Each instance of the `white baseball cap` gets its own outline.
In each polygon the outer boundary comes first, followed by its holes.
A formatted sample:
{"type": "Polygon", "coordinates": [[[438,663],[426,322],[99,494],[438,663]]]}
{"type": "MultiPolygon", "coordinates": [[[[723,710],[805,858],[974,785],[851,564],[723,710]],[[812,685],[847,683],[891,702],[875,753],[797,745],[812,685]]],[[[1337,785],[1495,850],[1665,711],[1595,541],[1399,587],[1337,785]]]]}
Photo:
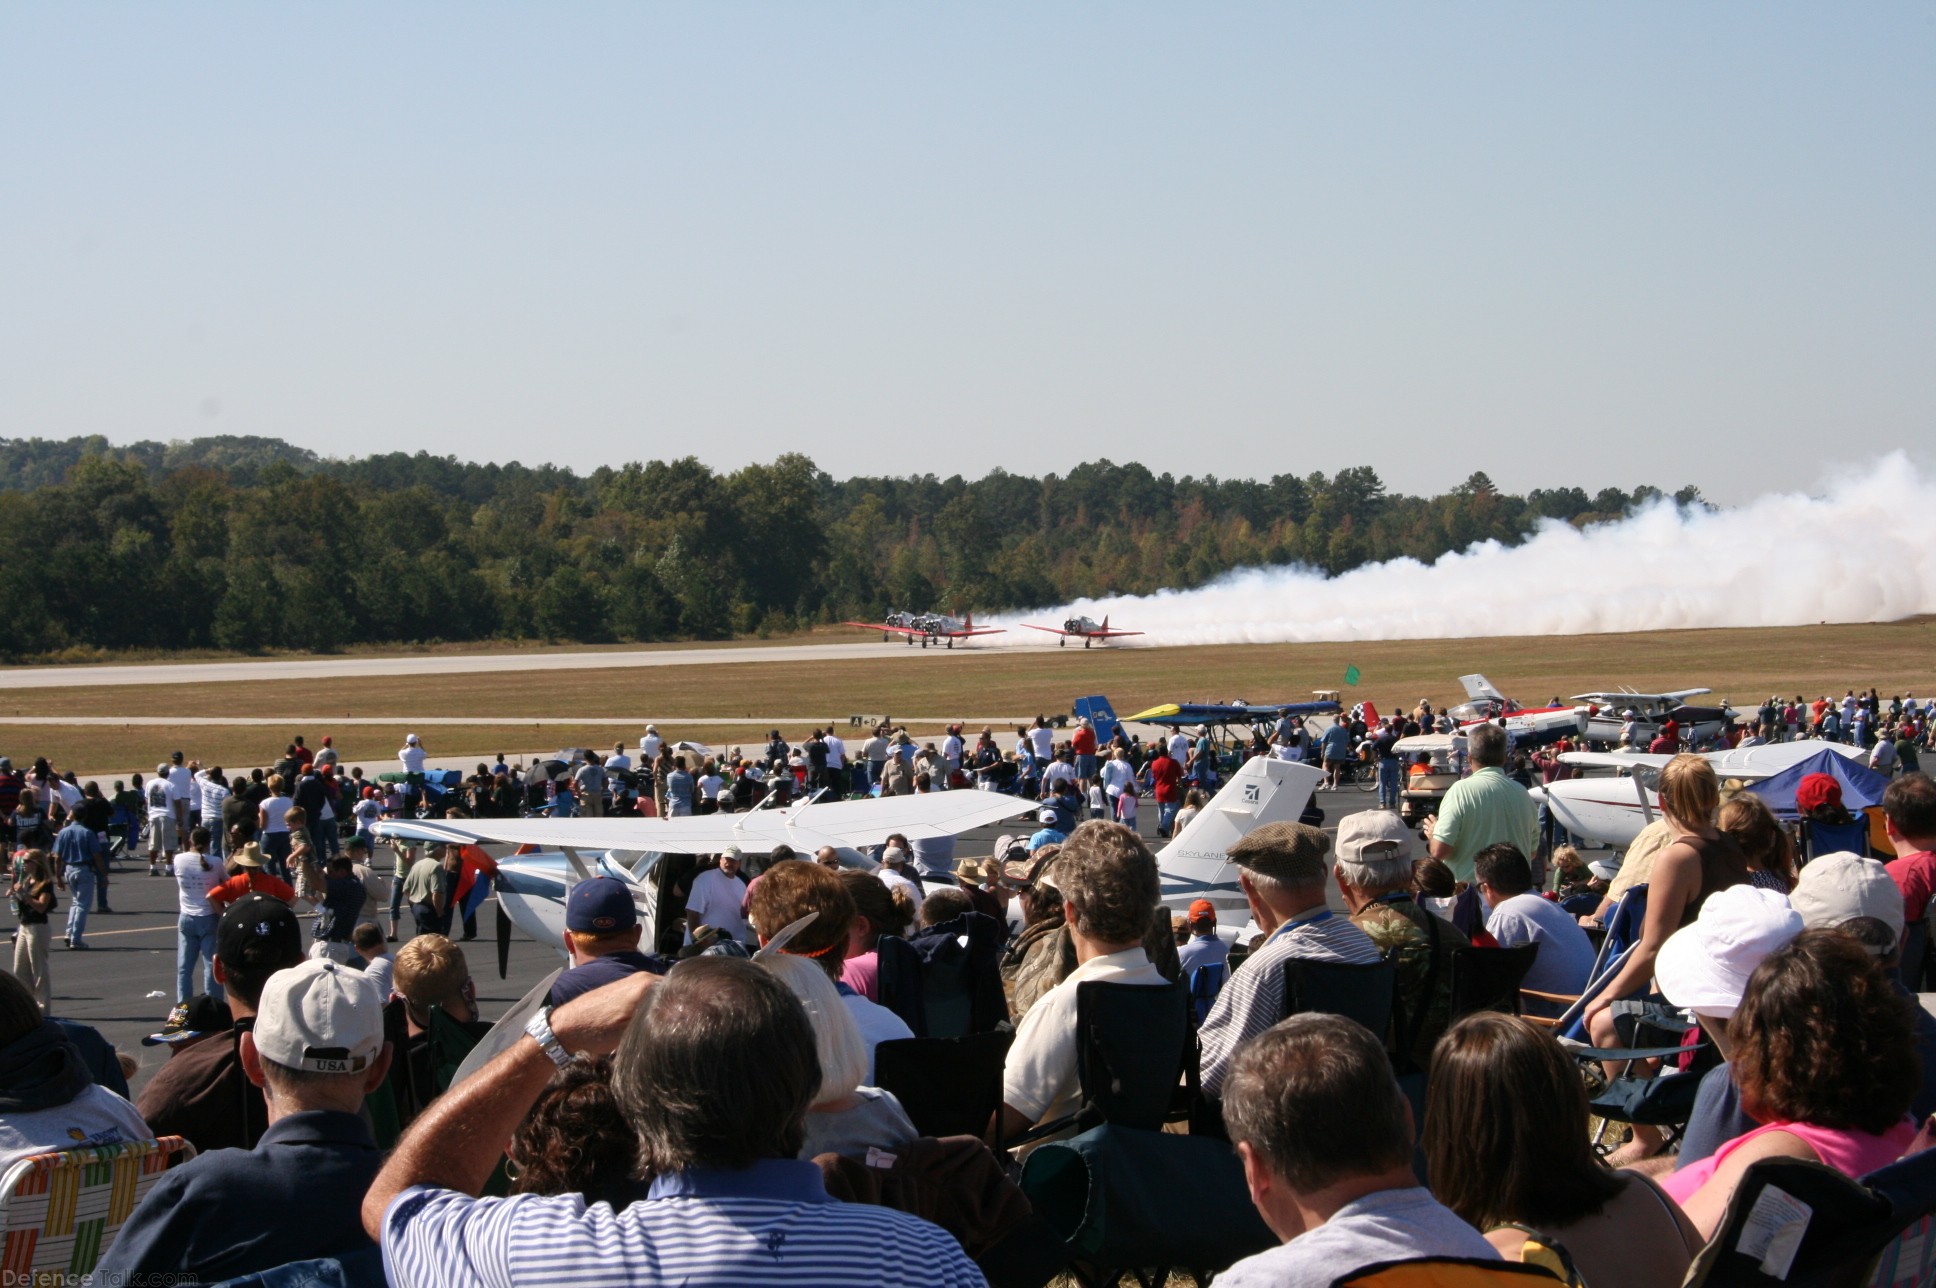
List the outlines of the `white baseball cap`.
{"type": "Polygon", "coordinates": [[[253,1043],[263,1058],[286,1068],[319,1073],[349,1074],[366,1072],[375,1063],[384,1046],[383,1003],[374,979],[326,959],[313,959],[271,975],[264,988],[252,1030],[253,1043]]]}
{"type": "Polygon", "coordinates": [[[1901,890],[1881,862],[1849,852],[1837,852],[1818,856],[1803,867],[1789,901],[1807,928],[1833,928],[1860,917],[1869,917],[1884,921],[1899,938],[1905,923],[1906,911],[1901,890]]]}
{"type": "Polygon", "coordinates": [[[410,733],[406,735],[406,745],[418,745],[419,741],[419,737],[414,733],[410,733]]]}
{"type": "Polygon", "coordinates": [[[1790,941],[1805,928],[1801,917],[1781,893],[1740,884],[1709,895],[1695,922],[1673,933],[1661,947],[1655,965],[1655,978],[1662,994],[1675,1006],[1718,1017],[1731,1017],[1740,1005],[1749,977],[1764,958],[1790,941]]]}
{"type": "Polygon", "coordinates": [[[1345,816],[1339,823],[1334,844],[1335,851],[1339,858],[1351,862],[1389,858],[1410,860],[1414,851],[1415,835],[1399,814],[1388,810],[1372,809],[1345,816]]]}

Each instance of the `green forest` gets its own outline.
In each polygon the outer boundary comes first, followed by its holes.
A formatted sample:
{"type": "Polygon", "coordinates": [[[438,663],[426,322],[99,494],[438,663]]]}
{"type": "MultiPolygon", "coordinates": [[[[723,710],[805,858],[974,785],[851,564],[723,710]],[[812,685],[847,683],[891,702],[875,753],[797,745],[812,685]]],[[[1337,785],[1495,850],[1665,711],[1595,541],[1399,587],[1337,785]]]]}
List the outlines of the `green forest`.
{"type": "MultiPolygon", "coordinates": [[[[1581,525],[1618,519],[1661,491],[1559,487],[1507,495],[1480,472],[1435,497],[1390,493],[1371,467],[1254,479],[1181,478],[1103,459],[1037,478],[995,470],[982,477],[831,477],[799,453],[721,473],[691,456],[576,474],[562,468],[470,463],[420,452],[333,459],[273,439],[227,436],[113,447],[104,438],[0,440],[0,656],[14,661],[130,650],[334,650],[353,643],[536,639],[591,642],[762,636],[897,608],[959,612],[1051,606],[1086,596],[1197,586],[1243,566],[1297,563],[1334,574],[1401,555],[1425,561],[1484,540],[1518,543],[1545,517],[1581,525]]],[[[1682,505],[1704,505],[1696,487],[1672,494],[1682,505]]]]}

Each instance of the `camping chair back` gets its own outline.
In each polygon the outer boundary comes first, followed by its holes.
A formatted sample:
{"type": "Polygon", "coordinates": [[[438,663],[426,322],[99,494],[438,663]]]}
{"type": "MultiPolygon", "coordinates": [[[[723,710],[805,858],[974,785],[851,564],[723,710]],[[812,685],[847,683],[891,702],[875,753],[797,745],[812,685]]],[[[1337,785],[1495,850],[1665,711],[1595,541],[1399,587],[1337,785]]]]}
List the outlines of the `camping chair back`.
{"type": "Polygon", "coordinates": [[[1195,1022],[1200,1027],[1209,1012],[1228,977],[1229,967],[1227,962],[1213,962],[1197,967],[1189,973],[1188,983],[1195,1022]]]}
{"type": "Polygon", "coordinates": [[[1283,1017],[1305,1013],[1337,1014],[1357,1021],[1382,1039],[1390,1029],[1395,992],[1396,966],[1389,960],[1363,965],[1354,965],[1289,957],[1284,963],[1283,1017]]]}
{"type": "Polygon", "coordinates": [[[1864,1288],[1881,1254],[1900,1250],[1901,1237],[1936,1202],[1936,1158],[1927,1153],[1901,1161],[1858,1181],[1818,1163],[1791,1159],[1766,1159],[1752,1165],[1742,1177],[1715,1236],[1697,1258],[1685,1281],[1689,1288],[1725,1288],[1781,1282],[1796,1288],[1864,1288]]]}
{"type": "Polygon", "coordinates": [[[180,1135],[157,1139],[47,1153],[19,1160],[0,1179],[0,1229],[4,1229],[4,1245],[0,1252],[0,1277],[9,1283],[39,1282],[38,1271],[50,1282],[76,1282],[91,1271],[131,1212],[175,1159],[191,1159],[197,1151],[180,1135]]]}
{"type": "Polygon", "coordinates": [[[959,1135],[982,1136],[1001,1105],[1003,1066],[1014,1033],[1008,1029],[953,1038],[913,1038],[881,1042],[875,1049],[875,1085],[894,1093],[921,1136],[943,1137],[959,1135]]]}
{"type": "Polygon", "coordinates": [[[1641,937],[1647,908],[1648,888],[1647,884],[1638,884],[1629,888],[1607,916],[1606,934],[1589,975],[1586,987],[1555,1025],[1555,1031],[1563,1037],[1579,1041],[1589,1040],[1584,1023],[1585,1010],[1616,976],[1641,937]]]}
{"type": "Polygon", "coordinates": [[[1450,1020],[1455,1021],[1466,1015],[1481,1011],[1495,1011],[1511,1014],[1520,1013],[1520,988],[1540,949],[1540,944],[1535,941],[1512,948],[1462,947],[1452,954],[1450,976],[1451,999],[1450,1020]]]}
{"type": "Polygon", "coordinates": [[[1869,825],[1866,818],[1859,817],[1849,824],[1833,824],[1804,820],[1802,825],[1803,837],[1803,862],[1811,861],[1820,855],[1841,852],[1850,852],[1866,857],[1869,852],[1869,825]]]}
{"type": "Polygon", "coordinates": [[[1436,1257],[1383,1263],[1356,1271],[1334,1282],[1331,1288],[1532,1288],[1541,1283],[1552,1288],[1559,1282],[1547,1269],[1515,1262],[1487,1261],[1436,1257]]]}
{"type": "Polygon", "coordinates": [[[1085,1119],[1159,1132],[1173,1104],[1191,1037],[1189,993],[1181,983],[1150,987],[1088,980],[1077,987],[1077,1066],[1083,1094],[1085,1119]]]}
{"type": "Polygon", "coordinates": [[[1863,1178],[1863,1183],[1890,1203],[1892,1222],[1900,1227],[1894,1238],[1883,1247],[1867,1284],[1872,1288],[1908,1288],[1936,1282],[1936,1151],[1925,1151],[1902,1159],[1863,1178]]]}

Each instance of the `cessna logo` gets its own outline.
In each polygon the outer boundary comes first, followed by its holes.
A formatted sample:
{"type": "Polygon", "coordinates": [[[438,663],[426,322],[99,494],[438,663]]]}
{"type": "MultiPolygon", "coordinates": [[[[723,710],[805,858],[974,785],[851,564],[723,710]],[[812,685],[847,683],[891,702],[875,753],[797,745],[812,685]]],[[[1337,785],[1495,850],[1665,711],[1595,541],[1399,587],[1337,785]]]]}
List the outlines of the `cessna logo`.
{"type": "Polygon", "coordinates": [[[1254,782],[1243,784],[1243,799],[1246,803],[1253,804],[1259,803],[1262,798],[1262,784],[1254,782]]]}

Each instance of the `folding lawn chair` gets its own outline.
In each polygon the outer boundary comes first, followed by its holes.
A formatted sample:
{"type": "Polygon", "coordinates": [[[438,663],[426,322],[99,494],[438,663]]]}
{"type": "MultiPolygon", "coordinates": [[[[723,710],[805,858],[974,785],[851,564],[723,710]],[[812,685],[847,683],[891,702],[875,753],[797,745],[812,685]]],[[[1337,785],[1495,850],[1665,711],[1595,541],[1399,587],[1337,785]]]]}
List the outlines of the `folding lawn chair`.
{"type": "Polygon", "coordinates": [[[1002,1076],[1005,1058],[1014,1036],[1012,1030],[1001,1029],[954,1038],[918,1038],[884,1041],[875,1048],[875,1085],[896,1095],[921,1136],[941,1137],[960,1135],[983,1137],[1002,1103],[1002,1076]]]}
{"type": "Polygon", "coordinates": [[[46,1153],[18,1160],[0,1178],[0,1230],[4,1230],[4,1244],[0,1246],[0,1280],[6,1283],[77,1282],[92,1270],[132,1211],[172,1163],[195,1157],[195,1148],[179,1135],[156,1139],[46,1153]]]}

